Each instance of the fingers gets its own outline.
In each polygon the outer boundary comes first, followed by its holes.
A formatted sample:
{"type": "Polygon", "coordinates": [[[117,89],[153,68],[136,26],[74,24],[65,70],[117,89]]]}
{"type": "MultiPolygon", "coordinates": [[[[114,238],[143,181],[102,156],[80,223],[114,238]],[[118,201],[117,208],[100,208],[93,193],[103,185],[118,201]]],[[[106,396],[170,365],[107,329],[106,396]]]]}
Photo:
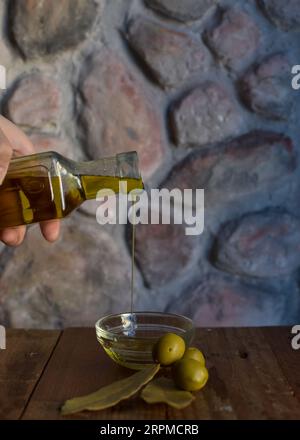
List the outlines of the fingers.
{"type": "Polygon", "coordinates": [[[12,154],[12,147],[10,143],[2,130],[0,128],[0,185],[1,185],[3,181],[6,174],[7,170],[12,154]]]}
{"type": "MultiPolygon", "coordinates": [[[[9,163],[13,153],[16,155],[26,155],[34,153],[34,147],[31,141],[22,130],[5,118],[0,115],[0,186],[3,181],[6,174],[9,163]]],[[[0,239],[6,244],[12,246],[16,246],[22,242],[24,238],[26,230],[25,226],[14,228],[8,228],[0,231],[0,239]]],[[[60,224],[58,220],[51,221],[43,222],[40,225],[42,233],[45,239],[51,242],[55,241],[59,236],[60,224]]]]}
{"type": "Polygon", "coordinates": [[[9,139],[11,145],[13,150],[17,156],[30,154],[34,154],[34,147],[31,141],[25,133],[14,124],[7,119],[0,115],[0,125],[3,132],[7,139],[9,139]]]}
{"type": "MultiPolygon", "coordinates": [[[[17,227],[13,227],[0,230],[0,241],[9,246],[16,246],[20,245],[23,241],[26,233],[26,226],[19,226],[17,227]]],[[[41,230],[44,237],[47,241],[52,242],[56,241],[59,235],[60,228],[60,224],[59,220],[53,220],[49,221],[45,221],[40,223],[41,230]]]]}
{"type": "Polygon", "coordinates": [[[0,240],[5,244],[9,246],[17,246],[21,244],[25,236],[26,232],[26,227],[24,226],[17,226],[19,227],[7,228],[0,231],[0,240]]]}
{"type": "Polygon", "coordinates": [[[50,221],[45,221],[40,223],[40,225],[41,231],[45,239],[50,242],[53,242],[57,240],[59,236],[60,228],[60,221],[58,220],[52,220],[50,221]]]}
{"type": "MultiPolygon", "coordinates": [[[[17,227],[13,227],[0,230],[0,241],[9,246],[16,246],[20,245],[23,241],[26,233],[26,226],[19,226],[17,227]]],[[[52,242],[56,241],[59,235],[60,229],[60,220],[52,220],[50,221],[45,221],[40,223],[41,230],[44,237],[47,241],[52,242]]]]}

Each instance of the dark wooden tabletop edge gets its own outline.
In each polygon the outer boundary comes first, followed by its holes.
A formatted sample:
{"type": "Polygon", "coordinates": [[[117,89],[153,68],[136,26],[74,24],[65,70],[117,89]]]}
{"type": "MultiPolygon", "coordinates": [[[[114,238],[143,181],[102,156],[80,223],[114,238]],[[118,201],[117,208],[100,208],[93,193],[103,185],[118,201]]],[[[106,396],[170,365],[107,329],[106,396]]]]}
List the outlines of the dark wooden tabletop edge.
{"type": "MultiPolygon", "coordinates": [[[[72,331],[83,331],[81,330],[90,331],[95,331],[95,326],[91,325],[87,326],[69,326],[69,327],[54,329],[56,328],[30,328],[8,327],[6,329],[7,334],[19,332],[33,333],[44,332],[57,332],[62,333],[72,331]]],[[[207,326],[196,326],[196,332],[203,331],[218,331],[223,330],[237,329],[240,331],[246,331],[250,329],[271,330],[269,331],[276,330],[282,330],[286,329],[290,331],[293,325],[279,325],[273,326],[248,326],[247,327],[235,326],[218,327],[212,326],[213,327],[207,326]]]]}

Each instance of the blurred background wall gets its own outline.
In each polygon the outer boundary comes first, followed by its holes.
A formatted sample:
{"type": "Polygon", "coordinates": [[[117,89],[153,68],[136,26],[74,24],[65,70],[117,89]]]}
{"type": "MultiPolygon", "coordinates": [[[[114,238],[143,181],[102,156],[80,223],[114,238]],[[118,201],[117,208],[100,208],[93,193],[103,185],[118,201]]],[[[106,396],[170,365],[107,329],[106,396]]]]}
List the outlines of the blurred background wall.
{"type": "MultiPolygon", "coordinates": [[[[145,225],[137,227],[136,286],[136,308],[140,309],[178,312],[193,317],[199,326],[254,325],[288,324],[299,321],[300,212],[298,155],[299,147],[299,93],[291,88],[291,67],[300,63],[300,2],[278,0],[244,1],[222,0],[35,0],[9,1],[1,0],[1,24],[0,63],[7,68],[8,89],[1,93],[1,111],[29,134],[38,151],[55,150],[73,159],[91,159],[137,149],[147,188],[205,188],[205,231],[200,237],[187,237],[182,226],[145,225]]],[[[0,324],[17,327],[57,327],[77,325],[91,325],[103,314],[128,310],[130,301],[130,251],[128,245],[129,230],[121,226],[98,226],[95,218],[96,202],[89,202],[63,222],[61,238],[56,244],[49,245],[41,237],[38,226],[29,227],[26,241],[17,249],[2,247],[0,257],[0,324]]]]}

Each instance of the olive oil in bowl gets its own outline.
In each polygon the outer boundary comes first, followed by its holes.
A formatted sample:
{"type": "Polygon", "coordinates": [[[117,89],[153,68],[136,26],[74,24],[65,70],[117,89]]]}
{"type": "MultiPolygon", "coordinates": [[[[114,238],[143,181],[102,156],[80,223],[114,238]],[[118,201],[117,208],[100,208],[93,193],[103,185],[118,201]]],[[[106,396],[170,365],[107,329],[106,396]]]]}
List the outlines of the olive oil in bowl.
{"type": "Polygon", "coordinates": [[[123,366],[133,369],[140,369],[147,365],[153,364],[152,350],[154,346],[160,337],[167,333],[175,333],[181,336],[185,340],[186,346],[190,346],[194,333],[194,326],[192,320],[183,316],[173,314],[153,312],[137,312],[132,314],[128,313],[113,315],[109,315],[100,319],[96,324],[96,335],[98,340],[106,352],[114,361],[123,366]]]}

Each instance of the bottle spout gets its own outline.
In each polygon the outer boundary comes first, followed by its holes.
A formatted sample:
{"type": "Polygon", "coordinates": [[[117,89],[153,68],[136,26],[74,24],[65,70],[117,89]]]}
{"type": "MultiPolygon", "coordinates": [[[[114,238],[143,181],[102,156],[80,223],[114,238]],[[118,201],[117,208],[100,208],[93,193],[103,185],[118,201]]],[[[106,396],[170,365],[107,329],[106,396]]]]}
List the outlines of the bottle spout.
{"type": "Polygon", "coordinates": [[[85,191],[87,199],[96,198],[95,191],[103,188],[112,189],[117,193],[122,192],[126,194],[134,190],[139,192],[144,189],[143,183],[140,174],[138,163],[138,156],[136,151],[130,152],[120,153],[112,157],[106,157],[98,160],[87,162],[74,162],[73,168],[73,173],[80,176],[81,180],[85,182],[85,191]],[[95,183],[95,178],[98,177],[98,187],[95,183]]]}
{"type": "Polygon", "coordinates": [[[137,179],[141,179],[138,162],[138,155],[136,151],[131,151],[133,152],[120,153],[116,155],[118,173],[119,177],[124,179],[128,178],[137,179]]]}

